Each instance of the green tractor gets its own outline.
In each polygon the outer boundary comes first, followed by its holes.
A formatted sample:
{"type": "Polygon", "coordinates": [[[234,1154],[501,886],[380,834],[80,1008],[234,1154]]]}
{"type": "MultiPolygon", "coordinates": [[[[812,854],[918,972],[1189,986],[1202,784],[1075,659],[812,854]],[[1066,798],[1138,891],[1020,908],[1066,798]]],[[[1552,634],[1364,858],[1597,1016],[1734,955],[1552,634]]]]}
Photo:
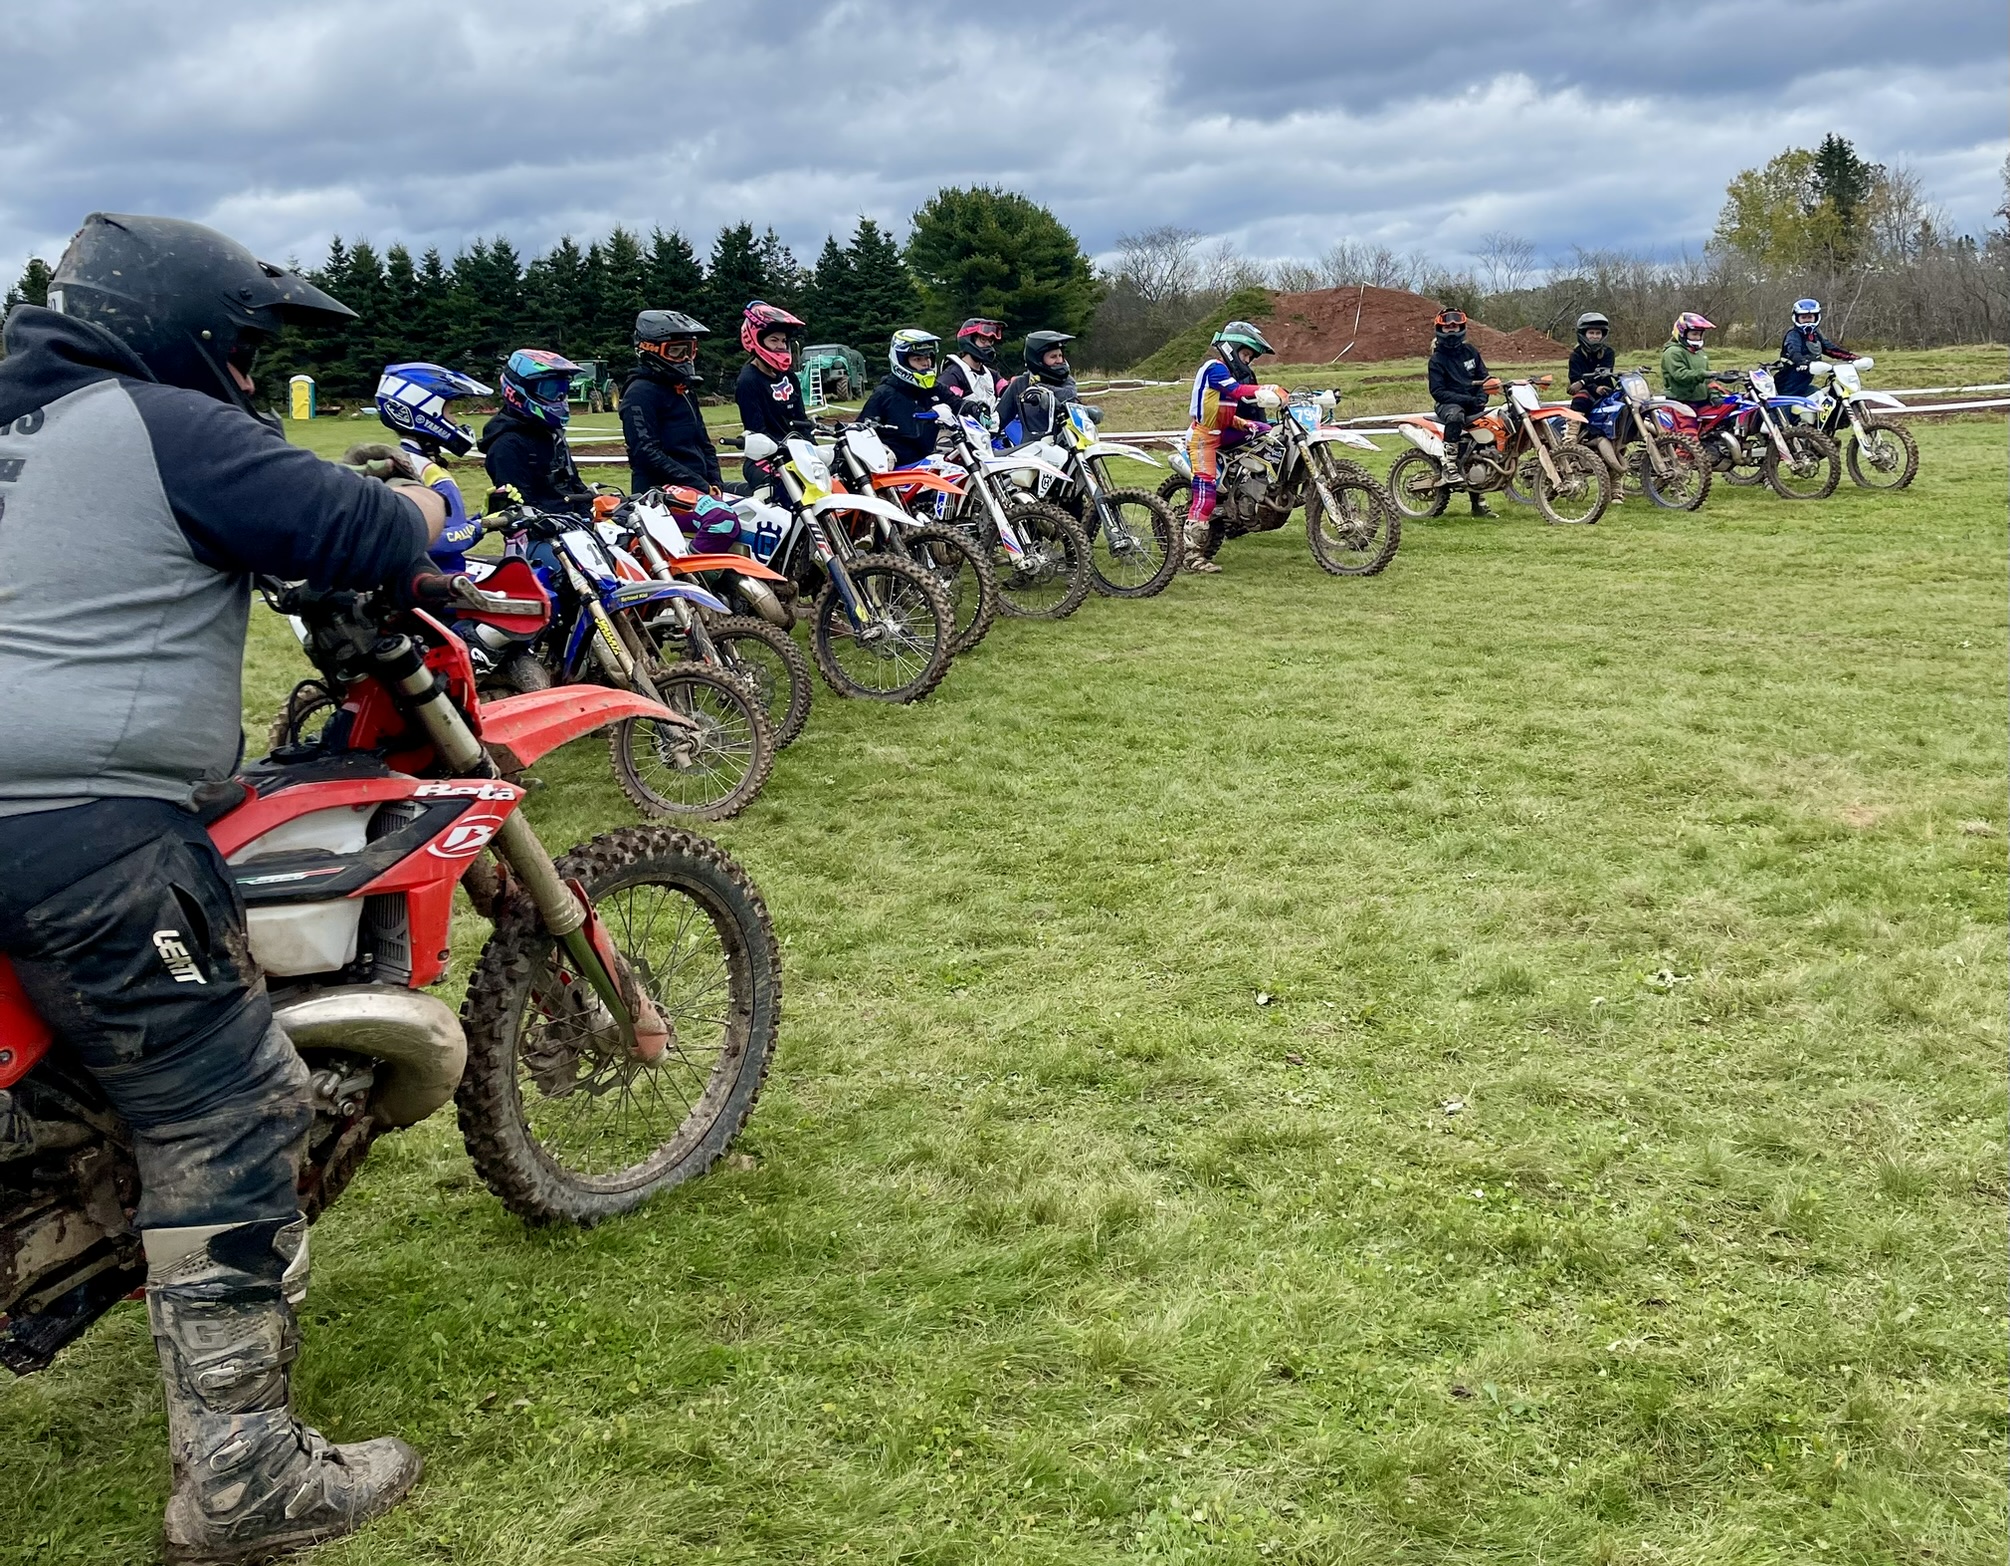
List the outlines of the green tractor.
{"type": "Polygon", "coordinates": [[[864,397],[867,389],[867,372],[863,356],[850,347],[840,344],[811,345],[803,350],[801,364],[795,373],[804,395],[806,408],[812,412],[832,404],[864,397]]]}

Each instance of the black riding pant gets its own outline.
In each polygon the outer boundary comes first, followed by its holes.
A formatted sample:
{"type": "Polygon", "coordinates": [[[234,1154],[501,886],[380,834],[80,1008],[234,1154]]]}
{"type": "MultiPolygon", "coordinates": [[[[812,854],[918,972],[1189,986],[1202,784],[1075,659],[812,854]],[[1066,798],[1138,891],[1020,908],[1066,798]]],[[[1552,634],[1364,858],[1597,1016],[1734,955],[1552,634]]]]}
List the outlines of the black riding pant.
{"type": "Polygon", "coordinates": [[[1459,442],[1465,437],[1467,421],[1474,415],[1463,403],[1445,402],[1437,405],[1435,411],[1444,431],[1444,442],[1448,453],[1454,450],[1459,442]]]}
{"type": "Polygon", "coordinates": [[[142,1188],[138,1227],[165,1228],[291,1218],[297,1213],[297,1171],[311,1119],[307,1069],[273,1020],[270,1002],[247,943],[244,909],[221,858],[196,816],[164,800],[108,799],[64,809],[0,818],[0,941],[26,993],[56,1036],[52,1046],[86,1068],[132,1132],[142,1188]]]}

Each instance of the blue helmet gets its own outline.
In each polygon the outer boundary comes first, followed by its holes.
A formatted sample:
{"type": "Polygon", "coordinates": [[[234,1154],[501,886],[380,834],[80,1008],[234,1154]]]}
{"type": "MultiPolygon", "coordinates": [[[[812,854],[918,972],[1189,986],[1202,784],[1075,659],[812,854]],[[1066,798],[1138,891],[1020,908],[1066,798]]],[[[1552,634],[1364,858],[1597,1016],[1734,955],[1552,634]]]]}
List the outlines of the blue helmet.
{"type": "Polygon", "coordinates": [[[562,428],[569,420],[569,395],[572,379],[583,368],[557,353],[540,349],[518,349],[510,355],[501,378],[502,399],[508,409],[551,428],[562,428]]]}
{"type": "Polygon", "coordinates": [[[1793,320],[1796,327],[1819,326],[1822,312],[1819,301],[1812,298],[1803,298],[1796,301],[1793,306],[1793,320]],[[1804,316],[1811,318],[1803,320],[1804,316]]]}
{"type": "Polygon", "coordinates": [[[473,447],[473,434],[467,427],[454,424],[447,415],[447,403],[459,397],[490,395],[490,388],[467,376],[441,366],[421,361],[389,365],[381,376],[375,395],[380,421],[393,430],[413,438],[421,446],[434,451],[442,448],[455,457],[462,456],[473,447]]]}

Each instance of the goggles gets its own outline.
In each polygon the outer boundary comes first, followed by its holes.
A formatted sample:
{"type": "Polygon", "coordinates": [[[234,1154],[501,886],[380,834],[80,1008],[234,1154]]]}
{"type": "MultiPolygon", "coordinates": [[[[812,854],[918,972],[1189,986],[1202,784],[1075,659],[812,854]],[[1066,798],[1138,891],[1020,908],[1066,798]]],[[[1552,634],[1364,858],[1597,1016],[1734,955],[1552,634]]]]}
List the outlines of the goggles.
{"type": "Polygon", "coordinates": [[[527,383],[532,398],[545,403],[561,403],[567,400],[571,385],[571,376],[541,376],[527,383]]]}
{"type": "Polygon", "coordinates": [[[668,362],[677,363],[689,362],[695,358],[697,350],[696,338],[676,338],[644,344],[646,349],[668,362]]]}

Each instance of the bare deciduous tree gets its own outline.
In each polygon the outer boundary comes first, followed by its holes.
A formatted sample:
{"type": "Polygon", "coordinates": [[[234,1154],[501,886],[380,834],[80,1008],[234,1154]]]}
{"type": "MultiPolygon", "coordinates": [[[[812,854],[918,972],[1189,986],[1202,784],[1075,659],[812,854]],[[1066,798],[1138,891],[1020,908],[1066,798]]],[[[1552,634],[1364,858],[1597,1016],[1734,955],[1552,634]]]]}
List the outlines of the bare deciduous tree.
{"type": "Polygon", "coordinates": [[[1126,234],[1118,237],[1118,260],[1113,277],[1128,284],[1145,305],[1156,306],[1183,300],[1194,292],[1200,276],[1199,246],[1204,237],[1199,231],[1174,225],[1163,225],[1135,234],[1126,234]]]}
{"type": "Polygon", "coordinates": [[[1528,287],[1535,277],[1537,256],[1535,246],[1525,238],[1503,231],[1493,231],[1483,235],[1478,255],[1481,282],[1484,292],[1490,295],[1513,293],[1528,287]]]}

